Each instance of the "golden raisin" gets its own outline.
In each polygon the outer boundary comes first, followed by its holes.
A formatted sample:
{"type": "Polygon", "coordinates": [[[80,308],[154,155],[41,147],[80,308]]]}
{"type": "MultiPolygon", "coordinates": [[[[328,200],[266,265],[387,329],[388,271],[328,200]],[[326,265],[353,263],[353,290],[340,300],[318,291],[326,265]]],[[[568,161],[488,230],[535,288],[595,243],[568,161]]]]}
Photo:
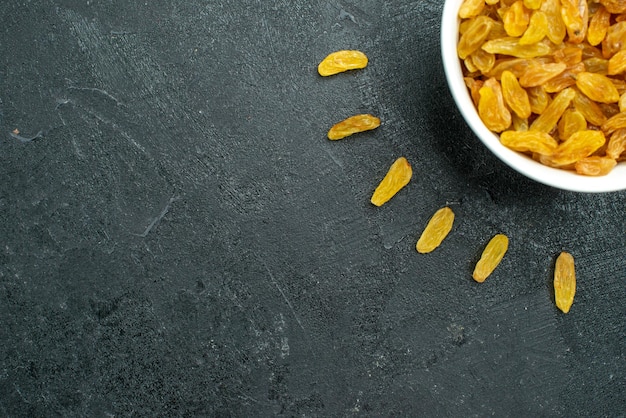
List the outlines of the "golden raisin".
{"type": "Polygon", "coordinates": [[[485,42],[481,47],[486,51],[495,54],[501,54],[521,58],[531,58],[545,56],[551,53],[552,51],[551,47],[545,43],[541,43],[541,42],[529,45],[520,45],[519,38],[511,37],[506,38],[494,39],[485,42]]]}
{"type": "Polygon", "coordinates": [[[608,64],[607,73],[610,75],[616,75],[622,73],[626,70],[626,49],[622,49],[614,55],[609,59],[608,64]]]}
{"type": "Polygon", "coordinates": [[[569,67],[576,65],[582,61],[583,51],[582,49],[576,46],[565,46],[556,51],[553,56],[555,62],[560,62],[564,63],[569,67]]]}
{"type": "Polygon", "coordinates": [[[605,7],[600,6],[590,19],[587,35],[587,39],[589,43],[594,46],[600,44],[605,37],[608,29],[610,25],[611,14],[607,11],[605,7]]]}
{"type": "Polygon", "coordinates": [[[502,72],[506,71],[510,71],[517,77],[521,76],[531,63],[532,61],[528,59],[518,58],[497,58],[494,66],[490,72],[486,74],[486,76],[495,78],[500,80],[502,72]]]}
{"type": "Polygon", "coordinates": [[[380,126],[380,119],[370,114],[360,114],[348,118],[334,125],[328,132],[328,139],[333,140],[338,140],[344,138],[353,134],[374,129],[380,126]]]}
{"type": "Polygon", "coordinates": [[[595,156],[590,156],[580,160],[575,163],[575,171],[579,174],[590,176],[602,176],[606,175],[616,166],[617,162],[615,159],[609,157],[595,156]]]}
{"type": "Polygon", "coordinates": [[[543,86],[544,90],[548,93],[558,93],[566,88],[574,86],[576,82],[576,78],[577,74],[586,70],[585,65],[581,62],[569,68],[563,72],[547,81],[543,86]]]}
{"type": "Polygon", "coordinates": [[[473,52],[481,47],[481,46],[487,38],[494,23],[493,19],[486,16],[478,16],[468,21],[467,29],[462,34],[459,40],[457,48],[457,52],[460,58],[464,59],[470,55],[473,52]]]}
{"type": "Polygon", "coordinates": [[[517,0],[502,14],[502,19],[506,33],[512,37],[519,37],[525,32],[528,26],[530,18],[530,14],[521,0],[517,0]]]}
{"type": "Polygon", "coordinates": [[[529,9],[534,10],[536,10],[540,8],[542,1],[543,0],[523,0],[524,5],[529,9]]]}
{"type": "Polygon", "coordinates": [[[527,91],[531,107],[531,111],[536,114],[541,114],[545,110],[549,103],[549,97],[547,93],[543,87],[535,87],[527,89],[527,91]]]}
{"type": "Polygon", "coordinates": [[[573,256],[566,252],[561,252],[557,258],[555,263],[554,280],[553,282],[554,286],[556,306],[564,313],[568,313],[573,303],[576,290],[576,283],[575,264],[573,256]]]}
{"type": "Polygon", "coordinates": [[[477,16],[481,13],[484,8],[485,4],[485,0],[464,0],[459,10],[459,17],[463,19],[477,16]]]}
{"type": "MultiPolygon", "coordinates": [[[[626,93],[626,80],[620,77],[612,77],[610,79],[620,95],[626,93]]],[[[611,105],[612,106],[615,104],[611,105]]]]}
{"type": "Polygon", "coordinates": [[[524,87],[534,87],[542,85],[552,78],[562,73],[568,66],[564,63],[549,63],[551,64],[536,65],[530,66],[520,78],[519,83],[524,87]]]}
{"type": "Polygon", "coordinates": [[[588,27],[588,7],[587,0],[561,0],[561,17],[565,25],[567,32],[569,41],[576,44],[580,43],[585,39],[588,27]]]}
{"type": "Polygon", "coordinates": [[[550,135],[544,132],[530,130],[528,131],[504,131],[500,136],[500,142],[507,147],[516,151],[535,153],[543,155],[552,155],[559,143],[550,135]]]}
{"type": "Polygon", "coordinates": [[[549,132],[557,125],[558,121],[565,110],[570,104],[576,94],[576,93],[571,87],[560,92],[531,125],[530,129],[545,132],[549,132]]]}
{"type": "Polygon", "coordinates": [[[604,58],[608,59],[620,50],[624,48],[624,43],[626,39],[626,21],[621,21],[623,22],[618,22],[612,25],[608,28],[607,33],[601,44],[602,48],[602,54],[604,58]]]}
{"type": "Polygon", "coordinates": [[[504,71],[501,76],[501,85],[505,101],[508,105],[520,118],[524,119],[529,117],[531,113],[531,108],[527,92],[521,87],[517,79],[513,73],[509,71],[504,71]]]}
{"type": "Polygon", "coordinates": [[[508,236],[501,234],[496,234],[490,241],[485,248],[480,258],[475,267],[473,274],[473,279],[480,283],[484,282],[487,277],[494,271],[501,261],[508,249],[508,236]]]}
{"type": "Polygon", "coordinates": [[[368,63],[368,59],[366,55],[360,51],[352,50],[341,50],[330,54],[319,63],[318,67],[318,71],[321,76],[328,76],[351,70],[365,68],[368,63]]]}
{"type": "Polygon", "coordinates": [[[511,114],[505,105],[501,85],[494,77],[486,80],[483,86],[479,91],[480,97],[478,109],[479,115],[487,128],[495,132],[500,132],[508,128],[511,123],[511,114]]]}
{"type": "Polygon", "coordinates": [[[479,70],[474,63],[473,58],[472,60],[472,55],[470,55],[463,60],[465,67],[469,73],[477,73],[479,70]]]}
{"type": "Polygon", "coordinates": [[[622,93],[624,94],[621,94],[620,99],[618,102],[618,108],[620,112],[626,112],[626,93],[622,93]]]}
{"type": "Polygon", "coordinates": [[[548,28],[548,20],[547,15],[543,12],[539,10],[535,10],[532,14],[529,21],[528,26],[522,37],[520,38],[519,43],[521,45],[528,45],[536,43],[544,39],[547,34],[548,28]]]}
{"type": "Polygon", "coordinates": [[[608,135],[617,130],[626,128],[626,112],[620,112],[607,120],[603,123],[601,127],[603,132],[608,135]]]}
{"type": "Polygon", "coordinates": [[[528,131],[529,127],[529,125],[528,118],[521,118],[514,113],[512,115],[512,125],[511,125],[514,131],[518,131],[523,132],[528,131]]]}
{"type": "Polygon", "coordinates": [[[600,74],[587,72],[580,72],[576,78],[576,86],[589,98],[594,101],[604,103],[613,103],[619,101],[619,94],[613,82],[607,77],[600,74]]]}
{"type": "Polygon", "coordinates": [[[411,166],[405,157],[400,157],[392,164],[387,173],[374,192],[371,198],[371,203],[377,206],[381,206],[388,201],[410,182],[412,175],[412,170],[411,166]]]}
{"type": "Polygon", "coordinates": [[[600,3],[611,13],[617,14],[624,13],[626,12],[626,2],[623,0],[599,0],[600,3]]]}
{"type": "Polygon", "coordinates": [[[455,216],[452,210],[448,206],[440,209],[432,216],[416,244],[416,249],[420,254],[429,253],[436,249],[450,232],[452,228],[455,216]]]}
{"type": "Polygon", "coordinates": [[[609,60],[603,58],[597,57],[586,58],[583,62],[587,72],[604,74],[608,74],[608,64],[609,60]]]}
{"type": "Polygon", "coordinates": [[[605,136],[601,131],[589,130],[583,130],[573,134],[566,140],[560,144],[550,158],[555,165],[560,166],[571,164],[584,158],[589,156],[605,144],[606,140],[605,136]]]}
{"type": "Polygon", "coordinates": [[[574,97],[573,102],[575,109],[582,113],[585,118],[589,123],[597,126],[601,126],[605,123],[607,119],[599,105],[588,98],[588,97],[582,94],[578,94],[574,97]]]}
{"type": "Polygon", "coordinates": [[[547,36],[551,42],[557,45],[562,43],[566,35],[566,28],[561,16],[561,6],[559,0],[544,0],[540,8],[546,15],[548,19],[548,25],[547,36]]]}
{"type": "Polygon", "coordinates": [[[572,109],[567,109],[564,113],[558,123],[558,132],[560,140],[565,140],[569,138],[575,132],[587,129],[587,122],[582,113],[576,110],[572,109]]]}
{"type": "Polygon", "coordinates": [[[488,72],[492,69],[495,64],[496,59],[494,54],[489,53],[479,48],[470,55],[472,62],[476,69],[484,73],[488,72]]]}
{"type": "Polygon", "coordinates": [[[613,159],[617,160],[626,153],[626,129],[624,128],[615,131],[610,137],[608,142],[606,151],[606,155],[613,159]]]}
{"type": "Polygon", "coordinates": [[[469,88],[471,96],[475,106],[478,107],[480,97],[479,92],[480,88],[482,87],[484,83],[482,80],[478,80],[470,77],[465,77],[464,80],[467,87],[469,88]]]}

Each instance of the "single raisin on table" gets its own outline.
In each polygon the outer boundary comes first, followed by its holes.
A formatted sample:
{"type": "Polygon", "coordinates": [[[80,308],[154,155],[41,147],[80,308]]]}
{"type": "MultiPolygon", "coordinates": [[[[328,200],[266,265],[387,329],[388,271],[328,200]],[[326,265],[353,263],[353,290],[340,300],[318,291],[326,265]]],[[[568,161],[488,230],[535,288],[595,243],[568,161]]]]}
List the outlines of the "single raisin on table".
{"type": "Polygon", "coordinates": [[[328,76],[333,75],[350,70],[366,68],[368,62],[368,58],[363,52],[355,50],[341,50],[330,54],[319,63],[318,67],[318,71],[321,76],[328,76]]]}
{"type": "Polygon", "coordinates": [[[388,201],[410,182],[412,175],[412,169],[410,164],[405,157],[400,157],[393,163],[387,173],[374,192],[371,198],[371,203],[377,206],[381,206],[388,201]]]}
{"type": "Polygon", "coordinates": [[[477,282],[481,283],[485,281],[488,276],[492,273],[499,264],[507,251],[509,241],[507,236],[502,234],[496,234],[490,241],[485,248],[480,258],[475,267],[473,274],[473,279],[477,282]]]}
{"type": "Polygon", "coordinates": [[[455,216],[453,211],[448,206],[440,209],[432,216],[420,237],[416,245],[416,249],[420,254],[429,253],[436,249],[450,232],[452,228],[455,216]]]}
{"type": "Polygon", "coordinates": [[[328,139],[333,140],[339,140],[356,133],[362,132],[375,129],[380,126],[380,119],[370,114],[360,114],[348,118],[334,125],[328,132],[328,139]]]}
{"type": "Polygon", "coordinates": [[[555,263],[554,280],[555,301],[558,308],[564,313],[568,313],[573,303],[576,287],[575,263],[572,255],[566,252],[562,252],[557,258],[555,263]]]}

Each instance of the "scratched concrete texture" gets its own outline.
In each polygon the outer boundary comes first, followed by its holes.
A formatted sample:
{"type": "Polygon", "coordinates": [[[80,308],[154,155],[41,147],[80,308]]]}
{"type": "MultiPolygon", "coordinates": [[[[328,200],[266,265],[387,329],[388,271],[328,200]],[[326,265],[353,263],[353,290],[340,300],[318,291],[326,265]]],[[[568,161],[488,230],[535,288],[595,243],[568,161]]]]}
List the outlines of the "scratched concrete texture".
{"type": "Polygon", "coordinates": [[[595,195],[564,192],[532,182],[500,163],[471,134],[453,103],[442,72],[438,38],[442,0],[287,1],[117,0],[12,0],[0,4],[0,415],[10,417],[300,416],[492,416],[618,417],[626,412],[626,192],[595,195]],[[551,278],[555,256],[567,250],[577,259],[578,291],[571,313],[563,315],[554,306],[551,278]],[[368,199],[391,162],[404,155],[414,167],[413,181],[386,205],[376,209],[368,199]],[[415,242],[432,213],[446,204],[457,213],[454,228],[441,247],[426,256],[415,252],[415,242]],[[500,267],[482,284],[473,283],[470,273],[486,242],[496,233],[507,233],[512,244],[500,267]],[[322,79],[315,70],[323,56],[338,49],[361,49],[371,58],[367,69],[322,79]],[[360,112],[373,112],[383,120],[380,129],[334,143],[324,138],[328,127],[341,119],[360,112]]]}

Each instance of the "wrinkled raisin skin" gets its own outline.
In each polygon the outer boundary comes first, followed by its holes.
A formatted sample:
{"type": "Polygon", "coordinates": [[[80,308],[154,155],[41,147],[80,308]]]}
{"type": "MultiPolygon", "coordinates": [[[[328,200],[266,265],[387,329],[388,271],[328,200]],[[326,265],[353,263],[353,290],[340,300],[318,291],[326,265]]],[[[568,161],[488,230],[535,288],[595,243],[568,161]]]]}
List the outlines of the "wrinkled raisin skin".
{"type": "Polygon", "coordinates": [[[388,201],[410,182],[412,175],[412,168],[406,157],[400,157],[393,163],[387,173],[374,192],[370,202],[376,206],[381,206],[388,201]]]}
{"type": "Polygon", "coordinates": [[[360,114],[348,118],[334,125],[329,131],[327,135],[329,140],[339,140],[354,134],[375,129],[380,126],[380,119],[370,114],[360,114]]]}
{"type": "Polygon", "coordinates": [[[432,216],[419,239],[416,245],[416,249],[418,252],[423,254],[432,252],[437,248],[448,235],[452,228],[455,216],[453,211],[448,206],[440,209],[432,216]]]}
{"type": "Polygon", "coordinates": [[[368,63],[368,58],[363,52],[354,50],[340,50],[342,51],[337,51],[330,54],[322,60],[318,66],[318,73],[322,76],[331,76],[346,71],[365,68],[368,63]]]}
{"type": "Polygon", "coordinates": [[[575,262],[573,256],[566,252],[562,252],[557,258],[555,263],[554,280],[555,302],[558,308],[564,313],[568,313],[573,303],[576,290],[576,285],[575,262]]]}

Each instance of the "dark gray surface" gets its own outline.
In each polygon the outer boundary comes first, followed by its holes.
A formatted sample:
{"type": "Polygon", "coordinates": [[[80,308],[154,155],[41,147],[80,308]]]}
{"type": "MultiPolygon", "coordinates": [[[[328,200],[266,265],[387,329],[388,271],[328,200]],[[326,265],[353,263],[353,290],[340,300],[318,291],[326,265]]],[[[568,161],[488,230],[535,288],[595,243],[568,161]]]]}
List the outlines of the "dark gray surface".
{"type": "Polygon", "coordinates": [[[2,2],[0,167],[0,416],[486,416],[623,416],[626,406],[625,310],[626,248],[626,193],[587,195],[554,190],[525,179],[497,161],[468,130],[454,106],[442,73],[438,36],[442,1],[313,1],[307,2],[34,0],[2,2]],[[564,249],[577,259],[578,293],[571,313],[564,316],[554,307],[550,279],[555,256],[564,249]],[[369,204],[370,194],[393,160],[403,154],[414,165],[414,178],[408,187],[381,209],[369,204]],[[432,212],[448,203],[458,215],[453,231],[440,248],[428,255],[418,255],[413,245],[432,212]],[[482,286],[471,281],[471,269],[487,240],[498,231],[510,235],[510,251],[494,274],[482,286]],[[329,52],[346,48],[362,49],[371,59],[365,70],[323,79],[316,74],[317,63],[329,52]],[[374,112],[384,121],[379,130],[335,143],[324,138],[329,125],[358,112],[374,112]]]}

